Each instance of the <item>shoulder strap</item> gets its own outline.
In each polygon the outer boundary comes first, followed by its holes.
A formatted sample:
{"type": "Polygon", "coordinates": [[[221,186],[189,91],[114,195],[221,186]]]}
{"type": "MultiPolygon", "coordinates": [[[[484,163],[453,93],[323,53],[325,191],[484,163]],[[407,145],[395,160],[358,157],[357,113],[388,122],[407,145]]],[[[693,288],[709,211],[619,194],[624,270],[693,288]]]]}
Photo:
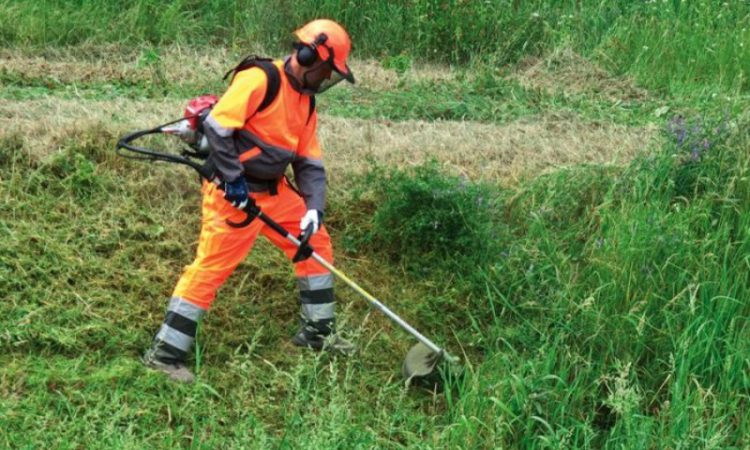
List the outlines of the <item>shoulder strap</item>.
{"type": "Polygon", "coordinates": [[[314,94],[313,96],[310,96],[309,110],[308,115],[307,124],[310,120],[316,107],[316,102],[314,94]]]}
{"type": "Polygon", "coordinates": [[[238,65],[226,72],[223,78],[225,80],[232,73],[232,81],[238,72],[254,67],[260,68],[266,75],[268,83],[265,95],[256,113],[265,109],[274,101],[278,94],[281,82],[279,71],[272,59],[259,57],[254,54],[243,59],[238,65]]]}
{"type": "MultiPolygon", "coordinates": [[[[263,58],[256,55],[250,55],[242,60],[238,65],[226,72],[223,78],[225,80],[232,73],[232,81],[238,72],[254,67],[262,69],[265,73],[268,81],[267,88],[264,98],[259,107],[256,113],[264,110],[274,101],[277,96],[280,89],[281,81],[279,70],[270,58],[263,58]]],[[[316,106],[315,96],[311,96],[310,99],[307,123],[314,113],[316,106]]]]}
{"type": "Polygon", "coordinates": [[[281,81],[279,71],[275,64],[270,60],[261,60],[256,63],[266,74],[268,82],[266,92],[264,98],[257,111],[262,111],[268,107],[276,98],[280,89],[281,81]]]}

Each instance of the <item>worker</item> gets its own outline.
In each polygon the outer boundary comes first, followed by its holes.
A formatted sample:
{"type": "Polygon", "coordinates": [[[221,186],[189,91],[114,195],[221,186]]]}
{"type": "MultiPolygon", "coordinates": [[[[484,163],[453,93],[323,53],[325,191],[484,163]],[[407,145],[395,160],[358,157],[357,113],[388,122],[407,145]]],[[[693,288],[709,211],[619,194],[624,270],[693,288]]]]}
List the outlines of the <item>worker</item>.
{"type": "MultiPolygon", "coordinates": [[[[144,358],[146,366],[167,373],[172,380],[189,383],[195,380],[185,363],[194,342],[197,325],[214,301],[217,290],[251,250],[259,233],[265,236],[291,259],[297,252],[297,247],[257,219],[242,228],[231,227],[228,222],[241,222],[247,215],[242,210],[250,201],[296,237],[304,230],[313,233],[308,244],[327,261],[333,264],[333,253],[330,237],[323,223],[326,201],[326,176],[317,134],[318,115],[314,107],[314,96],[343,80],[354,83],[354,77],[347,63],[351,47],[350,37],[342,26],[331,20],[322,19],[311,22],[296,30],[292,54],[279,61],[247,60],[235,69],[233,78],[227,90],[204,117],[202,131],[209,148],[208,164],[220,180],[220,184],[204,181],[202,187],[202,222],[196,258],[183,272],[170,298],[165,318],[144,358]],[[283,174],[291,163],[296,189],[283,174]]],[[[292,339],[293,344],[318,350],[326,349],[346,353],[353,351],[354,345],[339,335],[335,327],[333,275],[311,258],[294,264],[301,306],[300,327],[292,339]]]]}

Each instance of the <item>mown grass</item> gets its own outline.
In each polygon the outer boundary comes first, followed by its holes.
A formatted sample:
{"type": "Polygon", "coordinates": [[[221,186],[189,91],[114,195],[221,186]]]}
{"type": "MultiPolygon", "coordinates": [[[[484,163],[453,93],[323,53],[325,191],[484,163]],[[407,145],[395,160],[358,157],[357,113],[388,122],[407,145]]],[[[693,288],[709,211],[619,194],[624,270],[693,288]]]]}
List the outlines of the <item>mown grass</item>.
{"type": "MultiPolygon", "coordinates": [[[[483,79],[471,80],[419,81],[415,83],[399,82],[387,89],[340,89],[329,92],[319,102],[319,108],[322,112],[344,117],[369,119],[376,118],[395,120],[421,119],[432,120],[470,120],[488,122],[505,122],[525,116],[538,114],[543,111],[570,110],[577,105],[560,96],[548,95],[540,91],[523,87],[511,80],[505,80],[499,76],[488,73],[483,79]]],[[[52,95],[66,99],[101,100],[121,98],[142,99],[175,98],[186,98],[208,92],[222,92],[226,87],[218,73],[212,78],[205,76],[201,80],[183,79],[170,82],[162,75],[163,67],[157,62],[143,67],[143,73],[133,73],[131,78],[115,78],[107,80],[85,81],[72,84],[49,76],[29,76],[19,71],[2,69],[0,73],[0,82],[4,87],[0,97],[10,100],[31,100],[52,95]]],[[[595,111],[605,110],[594,103],[589,109],[595,117],[595,111]]]]}
{"type": "MultiPolygon", "coordinates": [[[[318,100],[318,109],[325,114],[349,118],[396,120],[461,120],[489,123],[505,123],[522,118],[542,115],[575,115],[584,120],[637,126],[657,122],[666,112],[688,114],[700,111],[723,112],[735,115],[744,110],[747,95],[719,95],[713,90],[682,97],[656,97],[628,98],[629,93],[614,91],[614,95],[598,95],[586,92],[549,91],[528,81],[524,85],[505,71],[454,69],[443,79],[413,79],[404,74],[396,75],[392,84],[339,89],[328,92],[318,100]]],[[[126,98],[135,100],[184,99],[211,92],[221,93],[226,87],[220,70],[201,72],[194,77],[194,68],[184,74],[174,72],[174,57],[144,49],[130,63],[120,63],[122,71],[93,78],[85,68],[80,71],[89,78],[71,80],[48,74],[26,73],[27,66],[0,68],[0,98],[13,101],[26,101],[51,97],[69,100],[110,100],[126,98]],[[170,58],[170,67],[166,68],[166,58],[170,58]]],[[[229,61],[211,61],[218,66],[229,65],[229,61]]],[[[49,61],[62,61],[63,56],[56,56],[49,61]]],[[[624,81],[611,77],[612,84],[624,81]]],[[[554,76],[555,67],[550,67],[550,76],[554,76]]]]}
{"type": "MultiPolygon", "coordinates": [[[[234,281],[222,291],[224,307],[216,307],[201,329],[200,352],[196,362],[201,381],[194,389],[177,386],[142,368],[138,359],[163,314],[164,302],[183,265],[189,262],[199,219],[195,178],[170,167],[150,167],[121,160],[111,152],[114,136],[103,126],[73,133],[60,152],[43,161],[31,158],[15,138],[3,141],[2,222],[5,236],[0,265],[2,290],[7,293],[2,304],[0,442],[10,448],[50,445],[61,448],[226,447],[349,447],[345,442],[370,443],[413,430],[409,424],[423,419],[399,412],[400,406],[433,409],[432,402],[410,394],[396,378],[400,356],[408,342],[391,341],[382,318],[371,319],[361,358],[338,360],[295,350],[287,341],[295,329],[297,308],[293,277],[285,260],[262,245],[238,271],[234,281]],[[355,415],[367,420],[358,427],[347,426],[355,415]],[[379,423],[381,431],[369,432],[367,426],[379,423]],[[379,399],[380,408],[373,410],[373,399],[379,399]],[[307,431],[317,427],[319,435],[307,431]]],[[[364,305],[342,291],[342,319],[353,306],[361,322],[364,305]]],[[[402,302],[415,295],[401,291],[402,302]]],[[[370,280],[381,270],[369,268],[370,280]]],[[[352,324],[351,333],[361,328],[352,324]]]]}

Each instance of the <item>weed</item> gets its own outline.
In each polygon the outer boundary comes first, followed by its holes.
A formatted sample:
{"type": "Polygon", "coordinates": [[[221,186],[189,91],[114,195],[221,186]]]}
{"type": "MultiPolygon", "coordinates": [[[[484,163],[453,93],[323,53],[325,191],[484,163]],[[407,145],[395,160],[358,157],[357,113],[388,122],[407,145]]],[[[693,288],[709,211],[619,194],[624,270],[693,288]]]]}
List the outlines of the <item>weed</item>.
{"type": "Polygon", "coordinates": [[[373,201],[377,206],[370,231],[364,238],[371,245],[388,255],[394,261],[402,263],[418,273],[428,270],[441,269],[448,271],[471,272],[488,263],[490,254],[493,250],[493,209],[497,207],[492,191],[487,187],[472,182],[465,178],[450,176],[441,172],[435,161],[408,171],[386,172],[382,169],[375,171],[366,179],[364,189],[378,194],[373,201]]]}
{"type": "Polygon", "coordinates": [[[387,69],[394,69],[398,74],[402,75],[410,69],[412,65],[412,60],[408,56],[404,54],[399,55],[385,58],[382,63],[383,67],[387,69]]]}

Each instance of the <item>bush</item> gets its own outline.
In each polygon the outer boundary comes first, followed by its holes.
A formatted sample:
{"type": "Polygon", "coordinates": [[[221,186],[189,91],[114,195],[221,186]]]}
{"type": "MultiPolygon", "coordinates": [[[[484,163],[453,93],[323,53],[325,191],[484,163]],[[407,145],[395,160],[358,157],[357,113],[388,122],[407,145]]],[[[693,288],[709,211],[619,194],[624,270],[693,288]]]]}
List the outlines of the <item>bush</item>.
{"type": "Polygon", "coordinates": [[[377,207],[372,217],[372,225],[364,234],[364,240],[392,259],[405,265],[408,269],[421,272],[433,269],[466,273],[489,263],[499,235],[494,218],[497,193],[487,186],[471,182],[465,178],[448,175],[442,172],[434,161],[409,171],[401,170],[387,173],[382,169],[376,170],[364,180],[364,190],[372,194],[377,207]]]}

